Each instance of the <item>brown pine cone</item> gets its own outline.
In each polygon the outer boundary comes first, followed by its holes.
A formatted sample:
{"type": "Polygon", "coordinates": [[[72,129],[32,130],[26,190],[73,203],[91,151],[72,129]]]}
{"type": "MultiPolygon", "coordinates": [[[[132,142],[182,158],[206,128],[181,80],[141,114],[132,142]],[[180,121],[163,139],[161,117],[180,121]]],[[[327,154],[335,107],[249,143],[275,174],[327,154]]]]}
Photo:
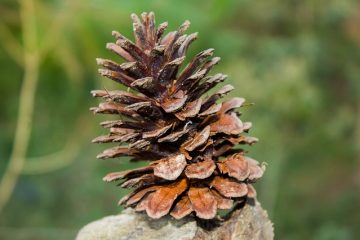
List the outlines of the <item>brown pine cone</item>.
{"type": "Polygon", "coordinates": [[[187,20],[176,31],[170,32],[162,37],[167,26],[166,22],[156,27],[153,13],[143,13],[140,19],[136,14],[132,14],[135,42],[131,41],[119,33],[114,31],[113,36],[117,39],[116,43],[108,43],[106,47],[127,61],[121,64],[105,59],[97,59],[97,63],[104,68],[99,69],[100,74],[128,87],[130,91],[116,91],[98,90],[92,91],[93,96],[100,97],[104,100],[98,107],[90,108],[95,113],[114,114],[119,116],[119,120],[102,122],[101,126],[110,130],[109,134],[95,138],[94,143],[116,142],[120,145],[106,150],[96,157],[103,159],[125,156],[131,156],[133,160],[151,160],[150,165],[141,168],[111,173],[104,177],[106,182],[122,180],[121,188],[134,188],[133,192],[121,199],[119,203],[127,207],[132,207],[139,211],[145,211],[151,218],[159,218],[167,214],[179,219],[193,212],[201,219],[211,219],[215,217],[218,209],[231,209],[235,204],[257,195],[251,184],[263,175],[264,166],[246,156],[244,150],[233,149],[236,144],[254,144],[258,139],[246,135],[252,125],[239,119],[240,113],[235,110],[244,105],[245,100],[241,97],[222,102],[218,100],[233,89],[233,85],[226,85],[210,96],[202,96],[228,76],[221,74],[207,76],[212,67],[220,61],[219,57],[209,58],[213,53],[213,49],[204,50],[198,54],[180,71],[188,47],[197,37],[197,33],[184,34],[190,24],[187,20]]]}

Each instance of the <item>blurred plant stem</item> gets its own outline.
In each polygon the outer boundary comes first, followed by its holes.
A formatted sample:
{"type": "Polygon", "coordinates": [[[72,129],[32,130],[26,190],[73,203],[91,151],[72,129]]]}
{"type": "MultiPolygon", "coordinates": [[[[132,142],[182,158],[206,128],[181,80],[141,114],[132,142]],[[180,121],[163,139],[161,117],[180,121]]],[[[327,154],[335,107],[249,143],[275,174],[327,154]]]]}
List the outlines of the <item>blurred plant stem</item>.
{"type": "Polygon", "coordinates": [[[4,46],[4,48],[8,53],[11,58],[20,66],[23,66],[22,46],[21,46],[11,32],[4,23],[5,22],[0,21],[0,38],[1,42],[4,46]]]}
{"type": "Polygon", "coordinates": [[[23,41],[24,75],[20,94],[18,115],[16,127],[13,147],[7,168],[0,183],[0,212],[8,201],[13,191],[24,165],[25,159],[30,137],[35,96],[38,79],[39,57],[39,52],[37,46],[34,1],[32,0],[20,0],[20,6],[21,20],[23,41]]]}
{"type": "MultiPolygon", "coordinates": [[[[66,23],[70,18],[70,13],[74,8],[69,9],[59,16],[52,22],[44,42],[38,45],[35,8],[40,2],[35,4],[35,0],[20,0],[19,4],[20,6],[21,24],[23,43],[23,47],[15,38],[5,24],[0,22],[0,39],[4,44],[4,48],[15,61],[24,68],[24,75],[20,93],[18,114],[14,140],[12,150],[8,164],[0,183],[0,213],[10,198],[16,185],[18,179],[21,174],[39,174],[57,170],[70,164],[80,149],[79,145],[77,144],[79,132],[75,131],[68,141],[64,149],[59,152],[33,159],[26,159],[27,150],[31,134],[34,107],[36,91],[39,78],[39,69],[41,62],[49,51],[54,48],[59,40],[60,29],[65,27],[66,23]],[[42,44],[45,47],[41,48],[42,44]]],[[[75,7],[75,4],[70,5],[75,7]]]]}
{"type": "Polygon", "coordinates": [[[21,173],[27,175],[42,174],[54,171],[62,168],[67,166],[74,161],[81,149],[81,145],[79,143],[79,139],[88,139],[87,135],[89,126],[84,119],[80,117],[74,127],[74,130],[70,131],[73,133],[69,137],[64,148],[60,151],[50,154],[38,157],[27,158],[23,169],[21,173]]]}
{"type": "MultiPolygon", "coordinates": [[[[63,32],[60,30],[65,28],[67,23],[71,20],[72,14],[73,13],[80,10],[79,9],[80,1],[75,1],[67,0],[62,2],[64,5],[68,4],[68,7],[57,15],[52,17],[55,19],[49,24],[49,25],[47,34],[45,35],[39,45],[40,45],[39,52],[40,50],[40,61],[42,61],[49,52],[59,47],[59,41],[63,32]]],[[[63,44],[65,43],[60,43],[63,44]]]]}

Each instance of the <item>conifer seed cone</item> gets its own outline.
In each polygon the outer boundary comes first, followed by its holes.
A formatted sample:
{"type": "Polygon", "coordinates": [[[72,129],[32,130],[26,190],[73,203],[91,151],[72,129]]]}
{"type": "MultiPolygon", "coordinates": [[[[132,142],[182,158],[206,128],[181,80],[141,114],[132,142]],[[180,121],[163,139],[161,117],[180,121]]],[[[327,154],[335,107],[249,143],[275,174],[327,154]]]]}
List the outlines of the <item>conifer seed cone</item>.
{"type": "Polygon", "coordinates": [[[100,123],[102,127],[109,129],[110,133],[93,139],[94,143],[119,143],[115,146],[96,156],[101,159],[129,156],[134,160],[150,160],[149,166],[111,173],[104,177],[104,182],[119,181],[121,187],[135,190],[120,200],[119,204],[133,208],[137,211],[145,211],[153,219],[169,214],[178,220],[194,212],[198,218],[209,219],[216,217],[218,209],[231,209],[235,204],[256,196],[255,190],[251,184],[263,175],[265,168],[256,161],[246,156],[243,149],[234,149],[235,145],[244,144],[250,145],[258,141],[255,137],[246,136],[251,126],[251,122],[243,122],[239,119],[240,113],[236,110],[244,105],[245,99],[236,97],[224,102],[219,99],[232,90],[233,86],[227,84],[212,94],[204,95],[228,76],[222,74],[208,75],[213,66],[219,62],[220,58],[212,57],[213,48],[200,52],[181,69],[188,47],[197,37],[197,33],[184,35],[190,24],[187,20],[178,29],[163,36],[168,23],[162,23],[156,28],[153,13],[141,13],[141,18],[132,13],[135,42],[131,41],[114,30],[113,35],[116,39],[116,43],[108,43],[106,47],[126,61],[121,64],[105,59],[97,59],[100,74],[128,87],[131,91],[116,91],[98,90],[92,91],[92,95],[103,99],[99,106],[90,109],[95,113],[119,115],[119,119],[100,123]]]}

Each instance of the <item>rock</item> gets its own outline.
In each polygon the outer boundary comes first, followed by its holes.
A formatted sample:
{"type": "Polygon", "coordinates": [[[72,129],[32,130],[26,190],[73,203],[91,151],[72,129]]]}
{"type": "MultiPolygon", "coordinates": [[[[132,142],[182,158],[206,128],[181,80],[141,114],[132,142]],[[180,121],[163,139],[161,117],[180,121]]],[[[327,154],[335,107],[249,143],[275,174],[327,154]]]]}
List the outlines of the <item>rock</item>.
{"type": "Polygon", "coordinates": [[[170,217],[164,217],[158,220],[150,219],[143,213],[137,213],[130,209],[126,209],[120,215],[114,216],[108,216],[88,224],[79,231],[76,240],[149,240],[153,239],[160,240],[219,240],[232,240],[236,239],[243,240],[272,240],[274,236],[272,223],[268,218],[267,212],[263,210],[258,202],[253,202],[252,204],[248,203],[244,205],[244,207],[233,212],[227,220],[219,221],[214,220],[197,222],[194,217],[188,217],[181,220],[176,220],[170,217]]]}

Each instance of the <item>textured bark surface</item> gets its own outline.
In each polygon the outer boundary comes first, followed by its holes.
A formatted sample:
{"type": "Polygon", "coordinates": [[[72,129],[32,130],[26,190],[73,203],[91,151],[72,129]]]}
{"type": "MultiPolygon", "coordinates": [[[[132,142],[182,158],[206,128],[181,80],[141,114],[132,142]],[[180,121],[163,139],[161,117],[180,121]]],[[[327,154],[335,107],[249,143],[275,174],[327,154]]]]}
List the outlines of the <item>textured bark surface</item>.
{"type": "Polygon", "coordinates": [[[235,211],[229,219],[223,222],[214,223],[214,221],[204,221],[198,224],[195,219],[191,217],[187,217],[180,220],[175,220],[170,217],[165,217],[158,220],[154,220],[141,213],[136,213],[131,209],[126,209],[122,214],[115,216],[109,216],[91,223],[82,228],[79,232],[76,240],[149,240],[153,239],[160,240],[219,240],[233,240],[237,239],[246,240],[272,240],[274,236],[272,223],[268,218],[267,212],[263,210],[258,202],[254,204],[247,204],[242,208],[235,211]]]}

